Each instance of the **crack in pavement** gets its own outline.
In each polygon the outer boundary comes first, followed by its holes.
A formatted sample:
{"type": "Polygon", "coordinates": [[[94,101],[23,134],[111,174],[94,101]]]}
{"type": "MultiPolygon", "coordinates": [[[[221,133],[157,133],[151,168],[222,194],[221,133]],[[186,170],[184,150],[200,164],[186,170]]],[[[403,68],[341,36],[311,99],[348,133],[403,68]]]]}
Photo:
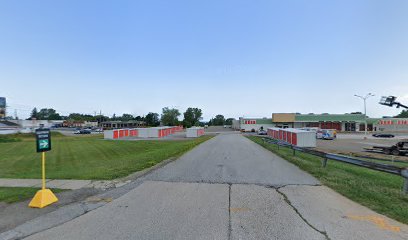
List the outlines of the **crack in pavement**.
{"type": "Polygon", "coordinates": [[[287,195],[280,191],[281,190],[279,189],[284,187],[279,187],[279,188],[275,188],[275,191],[283,197],[285,202],[290,206],[303,221],[310,227],[314,230],[318,232],[324,236],[327,240],[331,240],[332,239],[328,236],[327,232],[323,231],[320,230],[315,227],[304,217],[303,216],[298,210],[291,202],[287,196],[287,195]]]}
{"type": "MultiPolygon", "coordinates": [[[[319,230],[309,223],[299,212],[291,203],[287,196],[278,189],[288,186],[320,186],[322,185],[310,184],[295,184],[275,185],[247,183],[233,183],[219,182],[197,181],[167,181],[147,180],[148,181],[158,182],[181,183],[190,183],[213,184],[224,184],[228,185],[228,224],[228,240],[232,239],[232,224],[231,201],[231,197],[232,185],[250,185],[261,186],[267,188],[271,188],[277,191],[283,197],[285,202],[289,205],[304,222],[313,229],[326,237],[326,239],[330,240],[330,239],[326,232],[319,230]]],[[[27,237],[32,235],[49,229],[54,228],[90,212],[108,204],[111,201],[103,201],[105,198],[101,196],[101,197],[97,198],[102,201],[89,201],[89,199],[77,203],[77,205],[82,211],[75,216],[69,218],[56,224],[50,224],[49,226],[45,226],[39,229],[33,230],[28,233],[22,231],[18,231],[21,230],[17,228],[7,231],[10,233],[18,233],[13,237],[9,239],[19,239],[27,237]]],[[[145,179],[140,179],[136,185],[133,181],[134,186],[123,193],[109,199],[113,200],[120,197],[125,194],[134,189],[146,181],[145,179]]],[[[72,206],[76,204],[66,206],[72,206]]]]}
{"type": "Polygon", "coordinates": [[[263,183],[240,182],[222,181],[218,181],[198,180],[194,181],[182,180],[164,180],[146,179],[146,181],[158,182],[179,183],[196,183],[213,184],[217,184],[238,185],[252,185],[276,189],[282,188],[288,186],[324,186],[321,184],[295,184],[297,183],[289,184],[278,184],[274,185],[263,183]]]}

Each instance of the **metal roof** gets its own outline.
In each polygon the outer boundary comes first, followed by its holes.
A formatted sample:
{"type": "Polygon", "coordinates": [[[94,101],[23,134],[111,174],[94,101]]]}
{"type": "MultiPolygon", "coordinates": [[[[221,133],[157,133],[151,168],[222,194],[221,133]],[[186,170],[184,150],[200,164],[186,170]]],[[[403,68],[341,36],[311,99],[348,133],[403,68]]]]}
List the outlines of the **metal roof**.
{"type": "Polygon", "coordinates": [[[295,117],[295,121],[298,122],[364,122],[365,116],[364,118],[364,114],[296,114],[295,117]]]}

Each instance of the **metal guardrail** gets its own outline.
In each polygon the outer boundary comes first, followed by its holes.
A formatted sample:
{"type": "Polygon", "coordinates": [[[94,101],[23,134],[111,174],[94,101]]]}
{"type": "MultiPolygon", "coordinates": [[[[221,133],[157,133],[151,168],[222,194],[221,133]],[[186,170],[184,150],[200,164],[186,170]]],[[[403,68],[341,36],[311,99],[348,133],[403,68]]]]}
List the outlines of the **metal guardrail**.
{"type": "Polygon", "coordinates": [[[263,142],[268,142],[266,143],[274,144],[278,146],[278,151],[280,146],[289,148],[293,150],[293,155],[296,155],[296,151],[297,151],[317,156],[322,158],[322,167],[326,167],[328,160],[333,160],[350,164],[370,169],[392,174],[400,176],[404,178],[404,183],[402,191],[404,194],[408,194],[408,168],[404,168],[396,166],[378,163],[366,161],[347,156],[336,154],[327,153],[311,149],[294,146],[290,144],[284,142],[278,141],[273,140],[269,138],[262,138],[263,142]]]}

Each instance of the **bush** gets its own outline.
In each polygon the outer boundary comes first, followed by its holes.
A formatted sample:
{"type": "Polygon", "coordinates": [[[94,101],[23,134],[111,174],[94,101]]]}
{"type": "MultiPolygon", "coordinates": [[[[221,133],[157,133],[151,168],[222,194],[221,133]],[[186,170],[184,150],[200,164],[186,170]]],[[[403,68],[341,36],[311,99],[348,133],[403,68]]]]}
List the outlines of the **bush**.
{"type": "Polygon", "coordinates": [[[0,137],[0,143],[16,142],[20,142],[22,140],[19,138],[8,137],[0,136],[0,137]]]}

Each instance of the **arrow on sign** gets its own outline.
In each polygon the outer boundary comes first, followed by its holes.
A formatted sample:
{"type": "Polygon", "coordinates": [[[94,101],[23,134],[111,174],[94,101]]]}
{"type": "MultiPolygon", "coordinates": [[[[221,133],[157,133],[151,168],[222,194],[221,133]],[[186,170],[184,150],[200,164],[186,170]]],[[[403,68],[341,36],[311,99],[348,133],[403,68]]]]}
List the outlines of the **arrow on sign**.
{"type": "Polygon", "coordinates": [[[40,140],[39,145],[40,149],[48,148],[48,141],[46,140],[40,140]]]}

